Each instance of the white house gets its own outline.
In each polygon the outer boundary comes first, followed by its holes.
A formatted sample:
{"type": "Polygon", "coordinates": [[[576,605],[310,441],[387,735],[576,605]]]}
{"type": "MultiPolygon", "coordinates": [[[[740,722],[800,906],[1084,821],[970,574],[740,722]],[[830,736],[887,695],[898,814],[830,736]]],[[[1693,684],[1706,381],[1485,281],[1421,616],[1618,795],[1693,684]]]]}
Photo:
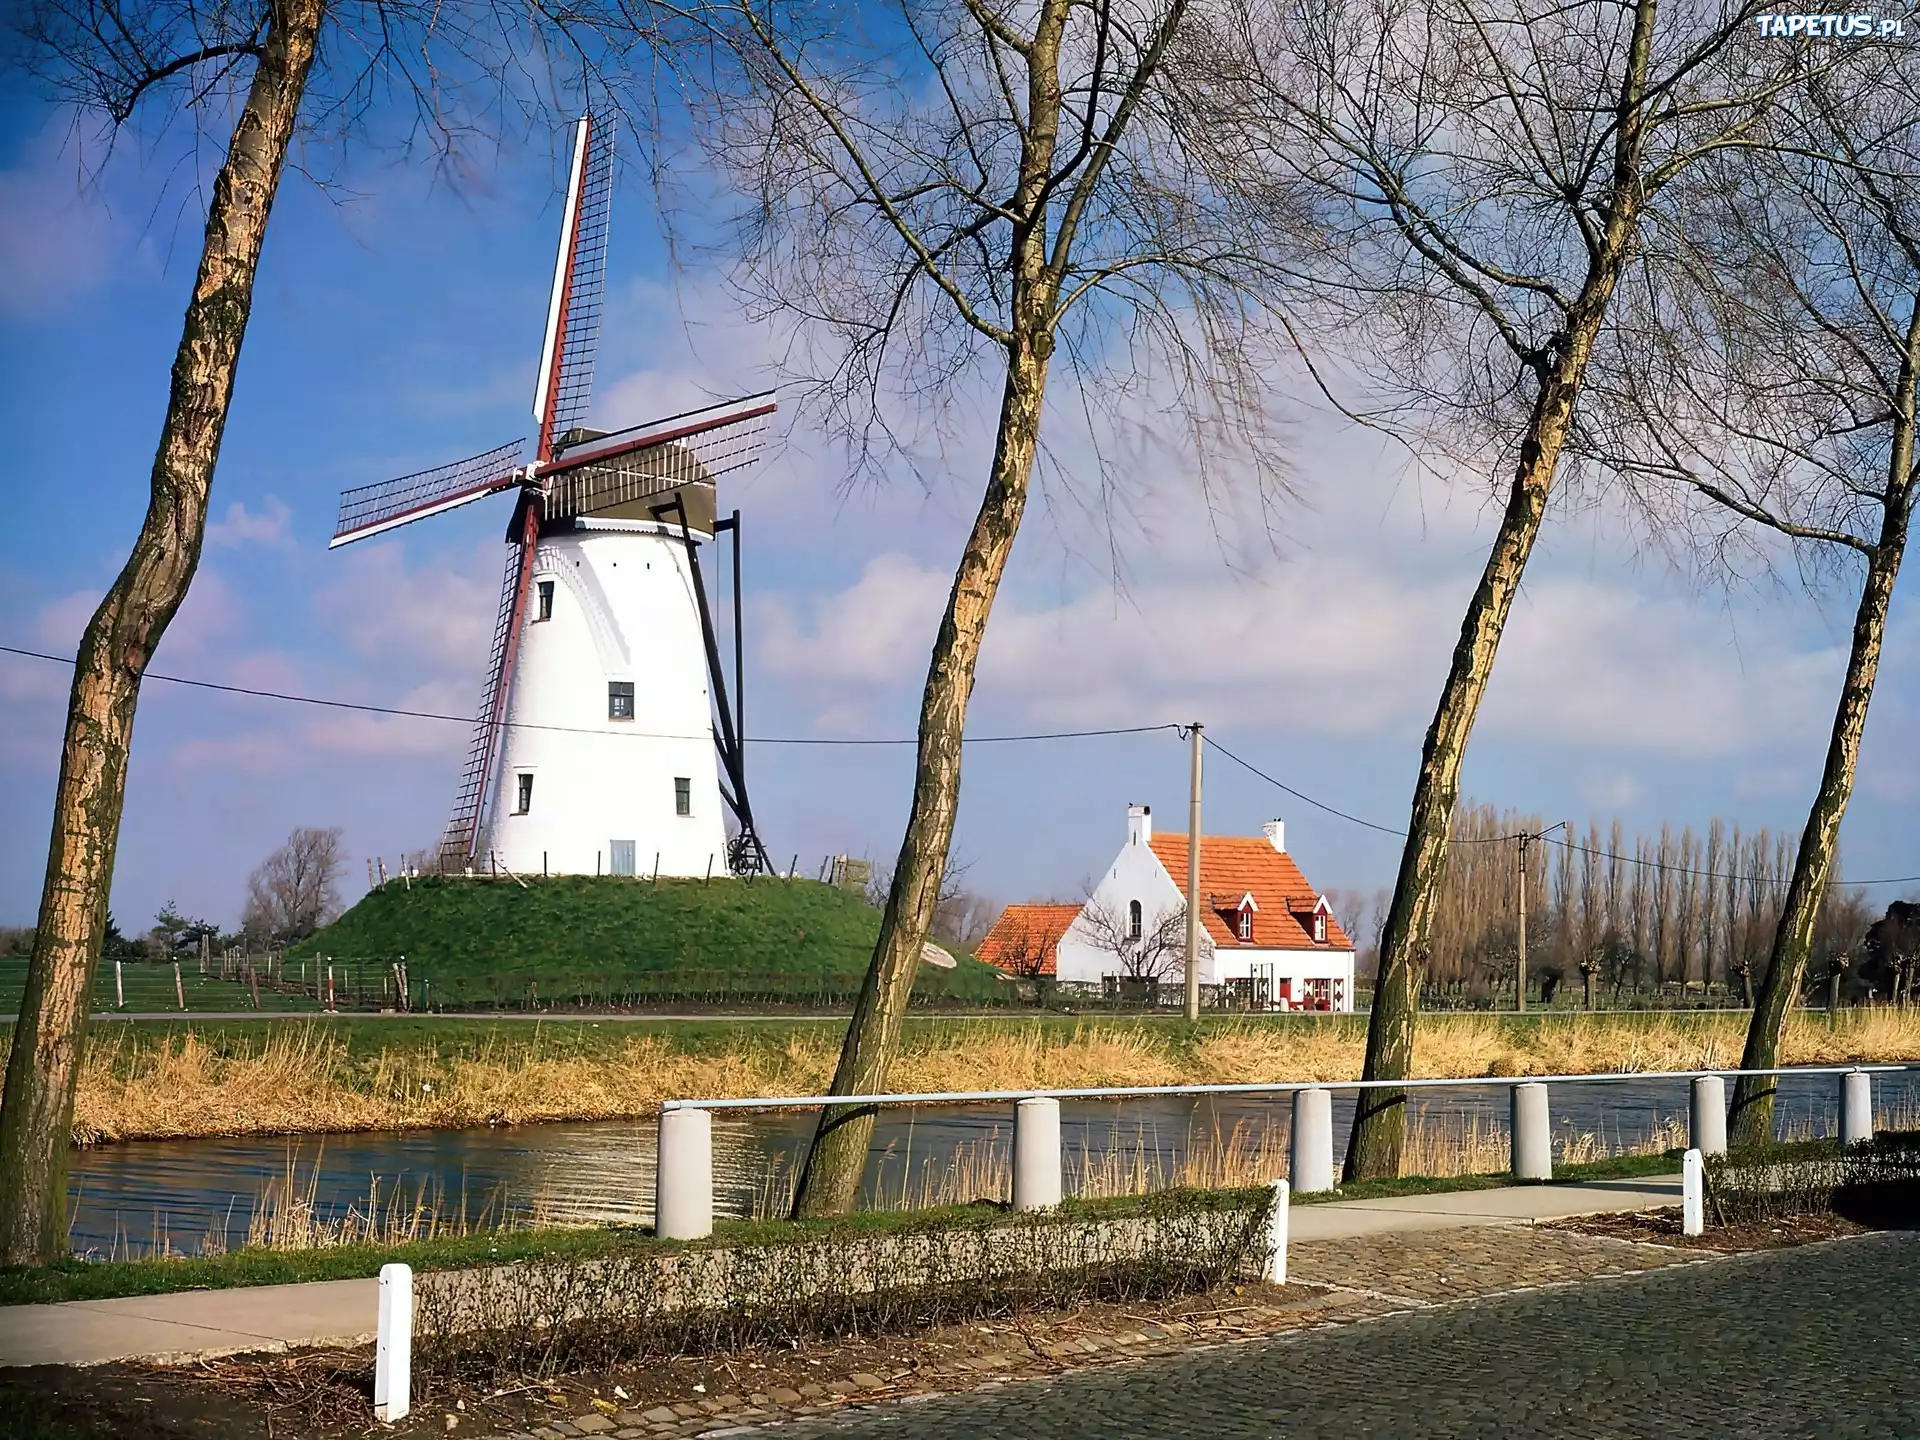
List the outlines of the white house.
{"type": "MultiPolygon", "coordinates": [[[[1266,823],[1262,837],[1202,837],[1200,982],[1232,986],[1250,1007],[1347,1011],[1354,1009],[1355,950],[1323,895],[1310,884],[1286,849],[1282,821],[1266,823]]],[[[1126,843],[1077,915],[1056,932],[1047,969],[1061,982],[1105,984],[1124,979],[1174,979],[1184,970],[1184,902],[1189,848],[1186,835],[1155,836],[1149,807],[1135,804],[1128,809],[1126,843]]],[[[1033,928],[1030,907],[1011,907],[997,927],[1033,928]]],[[[991,939],[979,952],[990,959],[991,939]]]]}

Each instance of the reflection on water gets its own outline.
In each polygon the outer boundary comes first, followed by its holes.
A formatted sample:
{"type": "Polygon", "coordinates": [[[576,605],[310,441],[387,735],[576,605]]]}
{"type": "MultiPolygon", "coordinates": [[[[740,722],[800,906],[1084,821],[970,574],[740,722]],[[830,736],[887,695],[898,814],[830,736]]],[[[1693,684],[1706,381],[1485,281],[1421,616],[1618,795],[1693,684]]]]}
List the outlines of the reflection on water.
{"type": "MultiPolygon", "coordinates": [[[[77,1152],[72,1167],[72,1240],[76,1252],[97,1256],[150,1252],[158,1242],[195,1253],[211,1233],[229,1247],[245,1242],[256,1199],[276,1184],[311,1193],[322,1217],[398,1192],[409,1207],[421,1194],[444,1214],[477,1217],[488,1205],[555,1222],[651,1222],[656,1135],[653,1121],[546,1124],[486,1129],[122,1143],[77,1152]]],[[[1237,1133],[1276,1154],[1285,1141],[1291,1102],[1283,1096],[1065,1102],[1062,1123],[1068,1189],[1108,1158],[1130,1173],[1168,1175],[1197,1147],[1237,1133]]],[[[1002,1184],[1012,1132],[1007,1107],[972,1106],[882,1113],[865,1176],[869,1201],[918,1194],[932,1174],[1002,1184]]],[[[714,1124],[716,1205],[721,1214],[744,1215],[779,1203],[814,1122],[810,1114],[719,1112],[714,1124]]],[[[1684,1080],[1555,1086],[1552,1097],[1557,1145],[1611,1153],[1634,1148],[1687,1115],[1684,1080]]],[[[1427,1092],[1410,1103],[1413,1123],[1481,1127],[1505,1135],[1509,1089],[1497,1083],[1427,1092]]],[[[1784,1078],[1776,1116],[1783,1134],[1831,1135],[1836,1127],[1838,1078],[1784,1078]]],[[[1876,1077],[1876,1106],[1882,1113],[1920,1113],[1920,1071],[1876,1077]]],[[[1343,1146],[1354,1108],[1353,1096],[1334,1094],[1335,1146],[1343,1146]]]]}

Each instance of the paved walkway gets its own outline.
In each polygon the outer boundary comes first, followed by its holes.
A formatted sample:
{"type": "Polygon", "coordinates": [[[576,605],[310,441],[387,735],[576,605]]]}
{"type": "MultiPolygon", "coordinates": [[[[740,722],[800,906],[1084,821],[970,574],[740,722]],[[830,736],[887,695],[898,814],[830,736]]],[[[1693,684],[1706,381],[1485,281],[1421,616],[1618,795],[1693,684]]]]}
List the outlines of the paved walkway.
{"type": "Polygon", "coordinates": [[[780,1428],[783,1437],[836,1436],[886,1440],[1268,1440],[1272,1437],[1552,1437],[1556,1440],[1694,1440],[1698,1437],[1910,1437],[1920,1433],[1920,1397],[1910,1339],[1920,1331],[1920,1233],[1901,1232],[1678,1266],[1630,1278],[1527,1291],[1332,1328],[1201,1350],[898,1407],[854,1411],[780,1428]]]}
{"type": "MultiPolygon", "coordinates": [[[[100,1363],[128,1359],[180,1359],[311,1345],[368,1343],[374,1336],[378,1281],[365,1279],[0,1308],[0,1366],[100,1363]]],[[[1639,1180],[1514,1187],[1367,1201],[1347,1201],[1294,1207],[1289,1230],[1294,1242],[1353,1239],[1382,1234],[1525,1223],[1588,1214],[1669,1206],[1680,1202],[1680,1178],[1675,1176],[1639,1180]]]]}

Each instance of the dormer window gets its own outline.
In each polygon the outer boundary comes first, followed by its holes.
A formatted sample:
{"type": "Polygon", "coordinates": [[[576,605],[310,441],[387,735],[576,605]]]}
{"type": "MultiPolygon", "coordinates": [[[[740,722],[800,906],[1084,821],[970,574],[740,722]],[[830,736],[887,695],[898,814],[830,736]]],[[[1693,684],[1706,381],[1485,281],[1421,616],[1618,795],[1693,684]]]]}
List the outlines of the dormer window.
{"type": "Polygon", "coordinates": [[[1328,939],[1328,926],[1326,913],[1323,911],[1314,913],[1312,927],[1313,940],[1317,944],[1326,944],[1328,939]]]}
{"type": "Polygon", "coordinates": [[[1237,938],[1243,941],[1250,941],[1253,937],[1253,911],[1249,908],[1243,908],[1236,913],[1236,930],[1237,938]]]}

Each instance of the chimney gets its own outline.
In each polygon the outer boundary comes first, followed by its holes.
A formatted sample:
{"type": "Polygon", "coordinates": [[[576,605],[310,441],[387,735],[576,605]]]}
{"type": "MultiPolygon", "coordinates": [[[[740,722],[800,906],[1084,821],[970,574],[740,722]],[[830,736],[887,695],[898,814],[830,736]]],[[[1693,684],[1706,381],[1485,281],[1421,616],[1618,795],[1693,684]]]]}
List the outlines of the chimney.
{"type": "Polygon", "coordinates": [[[1262,827],[1263,833],[1276,851],[1282,854],[1286,853],[1284,830],[1284,822],[1278,818],[1267,822],[1262,827]]]}
{"type": "Polygon", "coordinates": [[[1152,834],[1151,811],[1150,806],[1134,804],[1128,806],[1127,819],[1128,841],[1130,845],[1143,845],[1150,842],[1152,834]]]}

